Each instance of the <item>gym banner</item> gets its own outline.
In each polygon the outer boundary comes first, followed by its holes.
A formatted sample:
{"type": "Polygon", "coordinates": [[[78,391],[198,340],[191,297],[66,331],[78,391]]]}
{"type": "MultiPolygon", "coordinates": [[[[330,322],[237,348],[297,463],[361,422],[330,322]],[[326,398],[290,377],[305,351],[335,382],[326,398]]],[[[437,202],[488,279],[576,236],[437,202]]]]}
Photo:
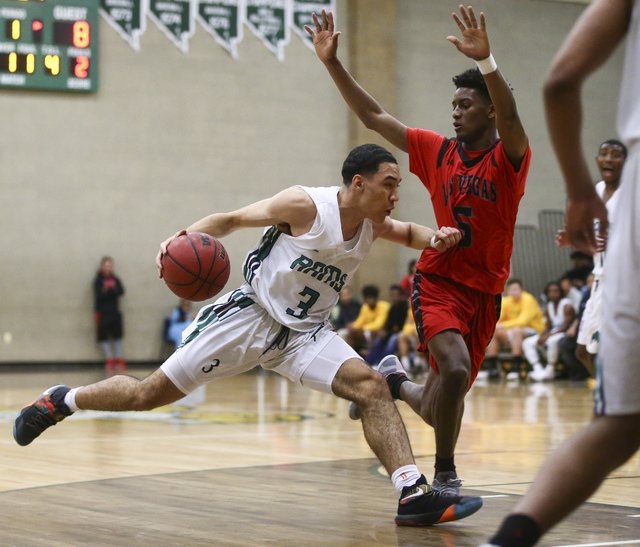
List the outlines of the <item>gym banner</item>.
{"type": "Polygon", "coordinates": [[[254,33],[258,36],[268,49],[274,53],[280,61],[284,61],[284,46],[289,42],[290,34],[289,28],[292,15],[292,0],[246,0],[246,15],[245,22],[254,33]]]}
{"type": "Polygon", "coordinates": [[[135,51],[139,51],[140,47],[139,40],[140,36],[144,33],[146,25],[145,0],[100,0],[99,11],[103,17],[129,44],[135,51]]]}
{"type": "Polygon", "coordinates": [[[313,40],[304,28],[307,24],[311,29],[315,31],[315,26],[312,17],[312,13],[316,13],[319,20],[321,20],[321,11],[324,9],[327,13],[332,12],[335,20],[335,10],[336,12],[335,0],[319,0],[313,1],[293,0],[293,16],[292,27],[295,33],[314,51],[313,40]]]}
{"type": "Polygon", "coordinates": [[[149,0],[149,8],[148,15],[155,23],[171,40],[184,53],[188,53],[188,41],[195,31],[195,18],[198,0],[149,0]]]}
{"type": "Polygon", "coordinates": [[[242,39],[242,27],[245,10],[244,0],[200,0],[196,17],[198,21],[215,39],[218,43],[230,53],[233,58],[237,58],[237,45],[242,39]]]}

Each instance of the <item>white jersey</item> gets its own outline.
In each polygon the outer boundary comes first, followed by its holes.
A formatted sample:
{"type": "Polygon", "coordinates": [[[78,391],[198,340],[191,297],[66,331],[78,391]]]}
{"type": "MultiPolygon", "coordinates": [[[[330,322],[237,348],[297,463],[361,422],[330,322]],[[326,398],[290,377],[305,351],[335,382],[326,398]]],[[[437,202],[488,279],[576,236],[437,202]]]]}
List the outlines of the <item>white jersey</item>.
{"type": "Polygon", "coordinates": [[[310,188],[300,186],[314,201],[317,211],[313,226],[308,233],[295,237],[282,233],[275,225],[266,229],[260,242],[247,256],[243,270],[246,283],[241,290],[251,296],[253,292],[257,301],[278,322],[296,331],[307,332],[315,329],[327,320],[332,309],[337,303],[340,290],[346,285],[369,252],[373,241],[373,223],[368,218],[363,221],[355,237],[346,243],[343,238],[338,199],[339,187],[310,188]]]}
{"type": "MultiPolygon", "coordinates": [[[[606,251],[595,253],[593,258],[594,262],[594,266],[592,273],[597,276],[602,276],[604,268],[604,263],[606,251]]],[[[610,225],[609,229],[611,229],[615,212],[615,208],[618,198],[619,192],[616,190],[606,203],[608,218],[610,225]]],[[[600,198],[603,198],[604,192],[606,185],[605,181],[601,181],[596,184],[595,189],[600,198]]],[[[600,231],[600,224],[599,219],[595,218],[594,221],[596,235],[599,235],[600,231]]]]}
{"type": "Polygon", "coordinates": [[[564,324],[565,315],[564,312],[566,305],[572,305],[570,300],[567,298],[562,298],[558,304],[557,309],[554,307],[553,302],[547,302],[547,314],[550,320],[551,326],[551,332],[555,332],[559,330],[564,324]]]}
{"type": "Polygon", "coordinates": [[[622,139],[628,143],[640,139],[640,97],[639,93],[640,87],[640,0],[634,0],[632,14],[626,41],[625,57],[617,120],[618,131],[622,139]]]}

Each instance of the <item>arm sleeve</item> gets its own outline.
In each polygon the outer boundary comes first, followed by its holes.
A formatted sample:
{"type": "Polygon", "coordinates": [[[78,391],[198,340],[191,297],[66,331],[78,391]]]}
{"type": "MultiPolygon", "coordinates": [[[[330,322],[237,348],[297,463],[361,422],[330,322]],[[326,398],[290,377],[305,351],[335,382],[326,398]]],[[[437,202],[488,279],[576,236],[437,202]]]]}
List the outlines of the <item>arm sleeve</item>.
{"type": "Polygon", "coordinates": [[[410,165],[410,171],[416,175],[427,188],[431,194],[435,191],[435,181],[436,183],[435,171],[437,164],[437,159],[440,149],[446,138],[432,131],[413,128],[407,128],[407,137],[410,165]]]}

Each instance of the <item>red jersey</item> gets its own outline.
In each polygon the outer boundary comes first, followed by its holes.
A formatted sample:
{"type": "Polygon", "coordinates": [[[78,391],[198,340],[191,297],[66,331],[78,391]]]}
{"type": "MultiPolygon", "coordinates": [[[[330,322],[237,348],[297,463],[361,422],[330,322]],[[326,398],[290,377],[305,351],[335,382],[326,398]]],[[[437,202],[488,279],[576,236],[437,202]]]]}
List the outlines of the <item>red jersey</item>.
{"type": "Polygon", "coordinates": [[[519,171],[515,171],[507,157],[500,139],[489,148],[481,151],[467,151],[457,139],[449,139],[432,131],[409,128],[407,134],[411,172],[418,176],[430,193],[438,226],[455,226],[464,234],[458,245],[441,254],[429,247],[423,251],[416,268],[422,272],[443,276],[477,290],[491,294],[502,293],[508,277],[513,244],[513,237],[519,203],[523,195],[531,157],[531,150],[528,146],[519,171]]]}

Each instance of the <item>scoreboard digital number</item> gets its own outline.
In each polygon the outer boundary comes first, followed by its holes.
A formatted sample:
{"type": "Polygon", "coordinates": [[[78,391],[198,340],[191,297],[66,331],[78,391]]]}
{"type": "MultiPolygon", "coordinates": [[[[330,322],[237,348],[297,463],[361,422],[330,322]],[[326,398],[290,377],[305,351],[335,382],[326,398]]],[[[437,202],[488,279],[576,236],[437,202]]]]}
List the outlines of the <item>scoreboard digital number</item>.
{"type": "Polygon", "coordinates": [[[98,91],[98,0],[0,0],[0,87],[87,92],[98,91]]]}

